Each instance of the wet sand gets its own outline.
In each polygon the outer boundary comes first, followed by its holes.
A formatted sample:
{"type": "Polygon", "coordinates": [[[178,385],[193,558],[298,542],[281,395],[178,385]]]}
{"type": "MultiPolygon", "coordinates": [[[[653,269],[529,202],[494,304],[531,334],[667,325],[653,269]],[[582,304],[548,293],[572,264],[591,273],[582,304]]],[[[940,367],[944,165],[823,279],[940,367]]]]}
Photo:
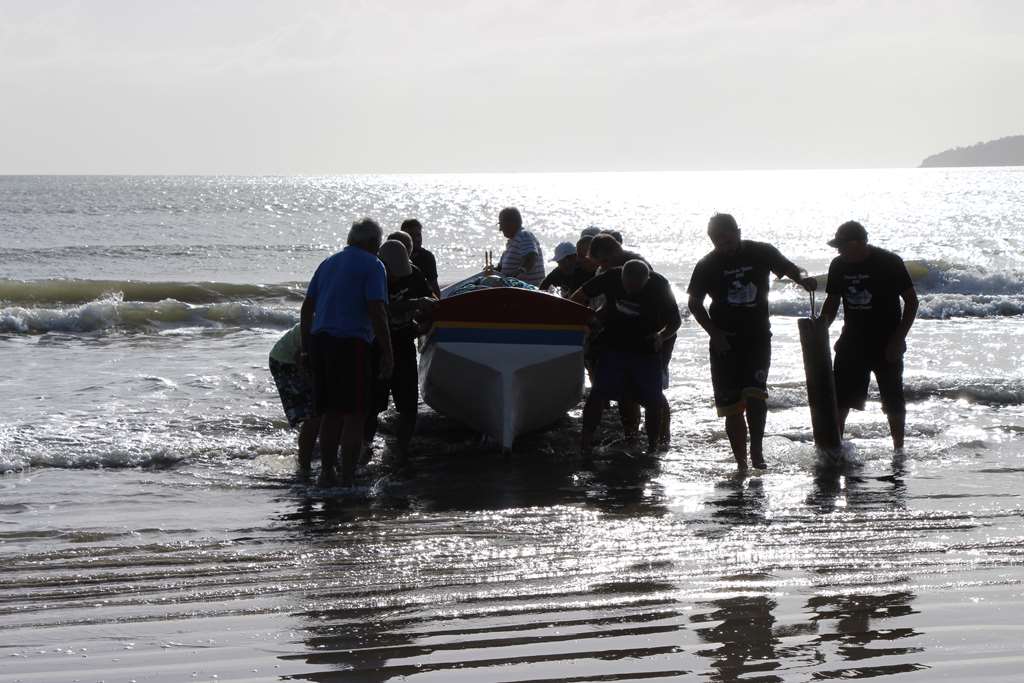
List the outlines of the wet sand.
{"type": "Polygon", "coordinates": [[[721,454],[696,462],[676,454],[650,459],[607,445],[591,472],[563,453],[579,425],[574,418],[525,442],[522,454],[509,460],[476,450],[471,436],[444,418],[427,416],[425,437],[448,446],[419,461],[411,479],[378,478],[358,495],[330,494],[292,484],[287,457],[265,457],[265,474],[257,485],[187,467],[164,470],[42,470],[2,479],[0,605],[4,681],[133,680],[482,681],[735,680],[813,680],[900,675],[904,678],[1016,680],[1024,659],[1024,538],[1021,521],[1019,434],[996,449],[990,445],[916,458],[863,447],[839,465],[819,460],[808,446],[773,437],[776,471],[737,478],[721,454]]]}

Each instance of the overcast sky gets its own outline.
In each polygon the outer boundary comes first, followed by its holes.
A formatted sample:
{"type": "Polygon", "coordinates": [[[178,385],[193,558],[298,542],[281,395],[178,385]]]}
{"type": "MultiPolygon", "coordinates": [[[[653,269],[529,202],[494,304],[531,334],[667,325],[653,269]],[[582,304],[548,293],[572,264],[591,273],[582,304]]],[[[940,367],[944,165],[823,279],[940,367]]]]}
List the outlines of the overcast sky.
{"type": "Polygon", "coordinates": [[[543,171],[916,166],[925,155],[953,146],[1024,132],[1024,2],[1009,0],[836,2],[693,0],[415,0],[260,2],[254,0],[88,1],[0,0],[0,173],[163,173],[322,174],[354,172],[543,171]]]}

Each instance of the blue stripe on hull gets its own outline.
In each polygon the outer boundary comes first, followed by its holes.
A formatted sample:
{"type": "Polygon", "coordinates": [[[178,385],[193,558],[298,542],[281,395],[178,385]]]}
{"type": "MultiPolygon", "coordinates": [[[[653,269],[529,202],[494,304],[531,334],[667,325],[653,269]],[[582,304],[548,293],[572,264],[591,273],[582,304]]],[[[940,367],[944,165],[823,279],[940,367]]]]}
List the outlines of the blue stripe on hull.
{"type": "Polygon", "coordinates": [[[489,343],[515,344],[583,346],[584,337],[583,331],[565,330],[498,329],[478,328],[436,328],[433,334],[434,341],[443,342],[489,343]]]}

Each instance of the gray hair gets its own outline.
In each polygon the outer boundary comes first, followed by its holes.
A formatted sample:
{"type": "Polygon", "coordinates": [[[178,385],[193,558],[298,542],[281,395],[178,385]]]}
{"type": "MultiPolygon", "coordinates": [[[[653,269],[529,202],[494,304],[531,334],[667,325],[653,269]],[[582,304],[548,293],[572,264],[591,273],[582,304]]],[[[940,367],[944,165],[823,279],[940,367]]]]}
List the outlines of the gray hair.
{"type": "Polygon", "coordinates": [[[347,244],[353,246],[357,246],[373,252],[377,251],[383,239],[383,232],[380,226],[374,221],[368,217],[354,223],[349,231],[347,239],[347,244]]]}
{"type": "Polygon", "coordinates": [[[627,262],[623,265],[621,277],[624,283],[628,282],[635,283],[640,286],[644,285],[649,280],[650,274],[650,267],[643,261],[638,259],[634,259],[627,262]]]}

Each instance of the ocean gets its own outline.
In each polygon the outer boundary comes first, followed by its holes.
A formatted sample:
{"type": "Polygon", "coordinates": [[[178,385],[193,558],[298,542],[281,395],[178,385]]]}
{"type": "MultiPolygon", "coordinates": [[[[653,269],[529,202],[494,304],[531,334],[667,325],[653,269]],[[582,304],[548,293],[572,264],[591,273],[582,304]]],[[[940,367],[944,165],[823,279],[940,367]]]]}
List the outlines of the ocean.
{"type": "Polygon", "coordinates": [[[5,681],[174,680],[441,681],[810,680],[857,678],[1016,680],[1024,661],[1024,298],[1024,168],[298,177],[0,177],[0,679],[5,681]],[[356,491],[323,493],[294,479],[294,445],[266,364],[270,347],[297,319],[306,281],[320,261],[341,246],[351,221],[369,215],[390,231],[414,215],[424,223],[424,245],[436,254],[443,284],[480,270],[486,250],[501,251],[497,212],[517,205],[550,259],[555,245],[590,225],[615,228],[673,284],[681,305],[693,263],[709,249],[706,221],[716,210],[735,214],[746,238],[771,242],[811,274],[823,274],[835,252],[825,244],[841,221],[858,219],[874,242],[914,262],[922,307],[906,355],[908,448],[894,456],[874,389],[866,411],[852,415],[844,457],[828,459],[813,448],[796,320],[809,312],[808,294],[784,282],[772,285],[773,348],[765,472],[736,477],[722,422],[712,408],[705,333],[686,314],[671,367],[672,448],[650,458],[622,443],[610,410],[593,470],[576,461],[580,409],[545,431],[523,437],[507,460],[458,423],[423,408],[410,477],[398,477],[373,464],[356,491]]]}

